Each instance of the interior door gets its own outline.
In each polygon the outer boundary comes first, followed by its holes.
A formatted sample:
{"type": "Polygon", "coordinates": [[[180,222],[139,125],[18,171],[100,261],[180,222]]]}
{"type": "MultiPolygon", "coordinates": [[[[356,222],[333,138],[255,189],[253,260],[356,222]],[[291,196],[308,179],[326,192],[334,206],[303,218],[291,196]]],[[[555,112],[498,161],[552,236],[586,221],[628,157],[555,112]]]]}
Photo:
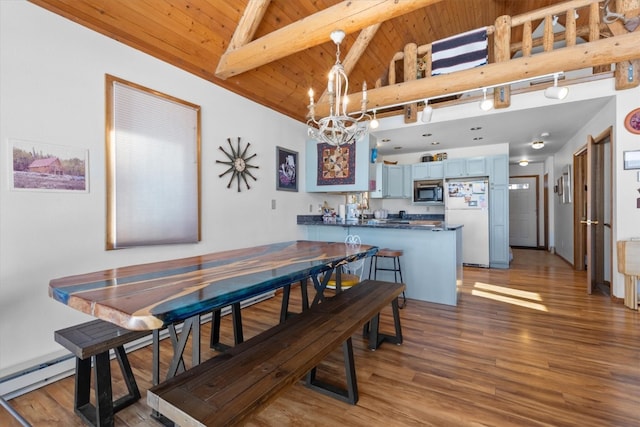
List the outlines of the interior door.
{"type": "MultiPolygon", "coordinates": [[[[610,129],[596,138],[588,137],[586,152],[574,158],[574,164],[577,168],[582,163],[582,172],[575,175],[576,183],[582,182],[584,198],[581,203],[584,214],[580,216],[577,231],[578,238],[584,239],[584,258],[587,272],[586,281],[587,292],[591,294],[597,285],[610,286],[610,282],[607,278],[607,274],[611,275],[612,239],[611,227],[612,189],[612,146],[610,136],[610,129]],[[586,161],[580,162],[580,158],[586,161]]],[[[580,259],[580,252],[576,252],[576,260],[580,259]]],[[[576,202],[576,211],[579,206],[576,202]]]]}
{"type": "Polygon", "coordinates": [[[537,196],[537,177],[533,176],[527,177],[511,177],[509,187],[509,246],[532,247],[538,247],[538,241],[537,196]]]}

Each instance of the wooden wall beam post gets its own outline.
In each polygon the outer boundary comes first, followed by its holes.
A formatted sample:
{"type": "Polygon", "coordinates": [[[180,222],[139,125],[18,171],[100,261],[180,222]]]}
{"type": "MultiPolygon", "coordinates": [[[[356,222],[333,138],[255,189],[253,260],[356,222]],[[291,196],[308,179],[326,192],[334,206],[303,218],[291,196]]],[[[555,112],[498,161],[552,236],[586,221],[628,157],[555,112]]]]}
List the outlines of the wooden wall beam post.
{"type": "MultiPolygon", "coordinates": [[[[404,81],[406,82],[417,79],[417,45],[414,43],[408,43],[404,49],[404,81]]],[[[417,104],[416,102],[409,104],[404,106],[404,123],[415,123],[417,120],[417,104]]]]}
{"type": "MultiPolygon", "coordinates": [[[[506,62],[511,60],[510,48],[511,38],[511,16],[504,15],[497,18],[495,22],[494,43],[494,62],[497,63],[506,62]]],[[[494,102],[494,108],[506,108],[510,106],[510,91],[511,87],[509,85],[505,85],[494,88],[493,94],[494,102]]]]}
{"type": "MultiPolygon", "coordinates": [[[[640,84],[640,60],[636,60],[617,62],[614,73],[615,81],[615,86],[617,90],[628,89],[636,87],[640,84]]],[[[616,12],[619,13],[625,14],[630,11],[640,9],[640,0],[616,0],[616,12]]],[[[627,33],[627,31],[621,21],[619,19],[610,25],[611,30],[614,35],[627,33]]],[[[640,27],[638,27],[635,32],[640,31],[640,27]]]]}

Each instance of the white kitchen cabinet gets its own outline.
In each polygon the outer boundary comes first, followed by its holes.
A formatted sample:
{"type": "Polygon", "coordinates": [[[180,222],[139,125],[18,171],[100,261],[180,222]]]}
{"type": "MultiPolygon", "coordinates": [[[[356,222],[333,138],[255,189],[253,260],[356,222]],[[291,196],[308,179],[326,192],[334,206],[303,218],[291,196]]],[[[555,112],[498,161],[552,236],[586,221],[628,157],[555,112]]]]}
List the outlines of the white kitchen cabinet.
{"type": "Polygon", "coordinates": [[[466,175],[465,158],[459,159],[449,159],[444,161],[444,176],[448,178],[452,178],[463,177],[468,176],[466,175]]]}
{"type": "Polygon", "coordinates": [[[411,199],[413,196],[413,188],[412,169],[412,165],[403,165],[404,172],[403,185],[403,198],[407,198],[411,199]]]}
{"type": "Polygon", "coordinates": [[[442,179],[444,176],[444,167],[445,161],[438,161],[436,162],[428,162],[413,164],[411,172],[412,176],[412,180],[437,179],[442,179]]]}
{"type": "Polygon", "coordinates": [[[411,195],[406,195],[405,180],[405,169],[404,165],[386,165],[378,162],[375,166],[375,190],[370,190],[370,198],[406,198],[411,195]]]}
{"type": "Polygon", "coordinates": [[[488,175],[485,157],[476,157],[472,158],[449,159],[444,161],[444,175],[449,178],[466,177],[482,177],[488,175]]]}

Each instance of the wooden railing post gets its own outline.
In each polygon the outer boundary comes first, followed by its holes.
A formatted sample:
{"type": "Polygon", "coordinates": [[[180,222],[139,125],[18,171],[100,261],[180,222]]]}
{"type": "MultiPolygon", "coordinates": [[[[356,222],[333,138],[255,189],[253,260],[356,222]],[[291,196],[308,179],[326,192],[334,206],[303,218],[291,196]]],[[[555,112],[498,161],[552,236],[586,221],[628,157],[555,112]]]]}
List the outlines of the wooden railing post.
{"type": "MultiPolygon", "coordinates": [[[[414,43],[408,43],[404,49],[404,82],[406,82],[417,79],[417,45],[414,43]]],[[[404,106],[404,123],[413,123],[417,121],[417,103],[412,103],[404,106]]]]}
{"type": "MultiPolygon", "coordinates": [[[[494,60],[496,63],[509,61],[511,58],[510,52],[511,30],[511,16],[504,15],[497,18],[495,22],[494,43],[494,60]]],[[[494,98],[494,108],[506,108],[510,106],[510,85],[505,85],[494,88],[493,96],[494,98]]]]}
{"type": "MultiPolygon", "coordinates": [[[[628,89],[636,87],[640,85],[640,60],[632,60],[619,63],[617,62],[614,74],[615,80],[615,86],[616,90],[628,89]]],[[[640,0],[616,0],[616,12],[619,13],[624,14],[629,11],[640,9],[640,0]]],[[[627,31],[619,20],[613,23],[617,26],[610,25],[611,31],[616,35],[613,28],[619,28],[619,33],[622,34],[627,32],[627,31]]],[[[640,29],[636,29],[636,31],[640,31],[640,29]]]]}

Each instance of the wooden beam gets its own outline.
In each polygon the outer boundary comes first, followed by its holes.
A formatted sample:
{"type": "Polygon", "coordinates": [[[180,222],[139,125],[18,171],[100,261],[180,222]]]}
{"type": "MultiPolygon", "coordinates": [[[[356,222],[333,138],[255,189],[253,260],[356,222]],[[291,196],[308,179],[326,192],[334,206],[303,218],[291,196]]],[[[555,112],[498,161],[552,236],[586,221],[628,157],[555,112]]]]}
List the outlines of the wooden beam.
{"type": "Polygon", "coordinates": [[[386,21],[413,11],[436,3],[443,0],[405,0],[401,1],[389,0],[345,1],[275,31],[234,50],[226,52],[221,58],[215,74],[218,78],[225,79],[277,60],[303,50],[329,41],[329,36],[332,30],[340,29],[349,34],[380,22],[386,21]]]}
{"type": "MultiPolygon", "coordinates": [[[[615,86],[617,90],[633,88],[640,85],[640,60],[633,60],[629,61],[624,61],[616,63],[614,74],[615,80],[615,86]]],[[[640,0],[618,0],[616,3],[616,11],[625,15],[626,17],[629,11],[640,6],[640,0]]],[[[615,36],[628,33],[621,20],[617,20],[608,25],[612,33],[615,36]]],[[[637,28],[635,32],[640,31],[637,28]]]]}
{"type": "MultiPolygon", "coordinates": [[[[436,76],[373,89],[368,92],[368,110],[405,103],[420,99],[444,97],[462,91],[478,90],[483,87],[497,85],[506,82],[529,78],[561,71],[570,71],[640,58],[640,51],[637,47],[640,43],[640,30],[636,32],[560,49],[523,58],[518,58],[502,63],[493,63],[483,66],[450,74],[436,76]]],[[[326,105],[317,105],[316,116],[321,117],[329,113],[326,105]]],[[[356,99],[361,99],[361,94],[351,94],[356,99]]]]}
{"type": "Polygon", "coordinates": [[[271,0],[250,0],[247,5],[227,49],[227,52],[233,50],[237,49],[245,45],[251,41],[269,5],[271,0]]]}

